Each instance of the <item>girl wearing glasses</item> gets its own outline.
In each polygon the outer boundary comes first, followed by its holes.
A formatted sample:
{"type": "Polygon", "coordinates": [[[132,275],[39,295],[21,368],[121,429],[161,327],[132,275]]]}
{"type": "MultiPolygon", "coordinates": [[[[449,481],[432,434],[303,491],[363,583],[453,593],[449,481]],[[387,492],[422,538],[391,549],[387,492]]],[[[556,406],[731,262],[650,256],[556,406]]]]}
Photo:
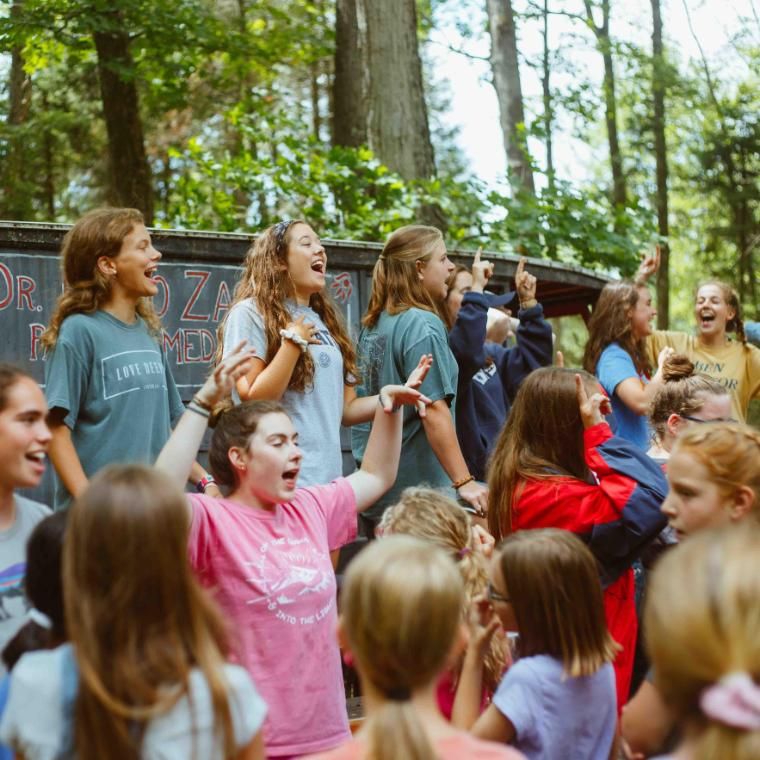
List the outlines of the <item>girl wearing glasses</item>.
{"type": "Polygon", "coordinates": [[[371,421],[378,402],[377,396],[359,400],[354,389],[358,379],[355,349],[338,309],[325,292],[327,259],[324,247],[314,230],[302,220],[286,220],[269,227],[260,234],[248,251],[243,271],[235,290],[231,308],[220,327],[217,360],[228,356],[244,339],[255,352],[248,372],[237,381],[233,394],[234,401],[262,400],[281,401],[299,434],[299,444],[306,454],[299,477],[299,485],[307,486],[330,482],[343,474],[339,426],[371,421]]]}
{"type": "Polygon", "coordinates": [[[590,374],[554,367],[536,370],[525,379],[518,392],[510,416],[498,440],[489,467],[489,489],[493,496],[489,511],[489,528],[497,539],[519,530],[554,527],[570,531],[584,538],[598,562],[603,583],[605,611],[610,632],[622,649],[615,660],[619,707],[628,699],[637,627],[632,563],[666,524],[659,510],[668,489],[661,468],[644,452],[621,438],[614,437],[602,414],[608,402],[598,391],[598,383],[590,374]]]}
{"type": "Polygon", "coordinates": [[[731,397],[725,386],[711,377],[695,372],[695,366],[685,355],[674,354],[665,361],[663,368],[664,384],[655,395],[652,401],[649,414],[650,423],[654,433],[655,441],[647,454],[661,463],[668,460],[677,436],[692,423],[699,424],[714,421],[736,421],[731,418],[731,397]]]}
{"type": "Polygon", "coordinates": [[[615,704],[615,677],[611,663],[619,647],[607,631],[601,587],[594,557],[578,538],[565,530],[547,529],[514,533],[497,548],[490,565],[489,605],[481,605],[480,623],[466,654],[454,715],[455,725],[469,728],[477,738],[511,743],[528,758],[586,758],[590,760],[607,760],[611,757],[617,719],[615,704]],[[511,665],[485,712],[477,718],[475,697],[479,691],[483,647],[500,623],[506,631],[519,632],[519,659],[511,665]]]}

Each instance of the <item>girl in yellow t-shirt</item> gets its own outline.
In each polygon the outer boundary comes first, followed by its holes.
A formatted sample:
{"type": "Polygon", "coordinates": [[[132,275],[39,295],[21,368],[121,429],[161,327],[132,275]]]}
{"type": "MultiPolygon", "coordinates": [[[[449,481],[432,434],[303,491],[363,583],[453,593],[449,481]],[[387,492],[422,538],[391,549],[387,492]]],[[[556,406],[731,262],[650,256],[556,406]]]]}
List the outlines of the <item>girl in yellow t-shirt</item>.
{"type": "Polygon", "coordinates": [[[656,358],[663,348],[670,346],[679,354],[686,354],[694,364],[696,371],[714,378],[726,387],[732,399],[732,413],[739,421],[745,421],[750,400],[760,397],[760,349],[748,343],[745,335],[738,295],[730,285],[716,280],[710,280],[700,285],[696,293],[695,312],[697,323],[697,335],[693,336],[681,332],[657,331],[649,336],[647,344],[650,357],[656,358]],[[729,333],[736,333],[737,339],[730,338],[729,333]]]}

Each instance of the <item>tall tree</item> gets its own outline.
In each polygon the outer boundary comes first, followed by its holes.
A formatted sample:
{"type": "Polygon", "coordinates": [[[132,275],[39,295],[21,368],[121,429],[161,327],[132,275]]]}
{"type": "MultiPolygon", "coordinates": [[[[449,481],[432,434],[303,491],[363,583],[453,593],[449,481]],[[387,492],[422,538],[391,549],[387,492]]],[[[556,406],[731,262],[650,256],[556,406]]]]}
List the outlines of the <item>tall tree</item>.
{"type": "Polygon", "coordinates": [[[92,18],[97,22],[92,32],[97,54],[99,79],[104,116],[108,138],[109,170],[109,198],[117,205],[137,208],[143,212],[147,224],[152,224],[154,212],[152,177],[146,155],[135,75],[135,67],[130,48],[130,41],[121,11],[111,10],[92,18]]]}
{"type": "Polygon", "coordinates": [[[348,147],[358,147],[369,142],[368,131],[367,95],[370,84],[366,80],[368,72],[365,62],[366,52],[366,21],[363,16],[359,19],[359,13],[363,13],[363,6],[355,0],[336,0],[336,20],[335,73],[333,85],[333,107],[332,136],[333,144],[348,147]]]}
{"type": "Polygon", "coordinates": [[[605,107],[605,121],[608,140],[612,177],[612,201],[617,210],[626,206],[627,198],[627,190],[622,157],[618,134],[617,106],[615,92],[615,79],[612,55],[612,46],[609,28],[610,24],[610,0],[601,0],[600,4],[602,16],[601,24],[597,25],[593,14],[594,9],[591,0],[584,0],[587,24],[594,34],[596,39],[597,47],[603,59],[604,74],[603,79],[603,91],[605,107]]]}
{"type": "Polygon", "coordinates": [[[542,58],[542,88],[544,135],[546,155],[546,172],[549,189],[553,190],[555,183],[555,173],[553,155],[553,128],[554,112],[552,100],[550,81],[551,68],[549,38],[549,0],[544,0],[542,15],[542,45],[543,49],[542,58]]]}
{"type": "Polygon", "coordinates": [[[498,100],[503,141],[507,158],[509,178],[513,185],[531,193],[535,193],[532,169],[527,147],[523,101],[520,78],[515,23],[511,0],[486,0],[486,4],[491,42],[491,54],[490,58],[494,85],[498,100]]]}
{"type": "MultiPolygon", "coordinates": [[[[7,116],[8,138],[5,158],[1,172],[3,194],[2,213],[7,219],[29,219],[31,207],[30,194],[23,189],[23,183],[25,165],[21,132],[29,114],[31,104],[32,82],[24,67],[23,43],[18,39],[12,48],[7,90],[8,94],[8,109],[7,116]]],[[[21,17],[23,0],[13,0],[10,11],[11,22],[16,22],[21,17]]]]}
{"type": "Polygon", "coordinates": [[[668,170],[665,128],[665,64],[663,52],[661,7],[660,0],[651,0],[653,23],[652,43],[653,49],[652,84],[654,142],[656,165],[656,200],[658,232],[661,239],[660,250],[660,267],[658,271],[656,284],[657,296],[657,324],[659,329],[667,329],[669,322],[670,249],[668,240],[669,234],[668,205],[668,170]]]}

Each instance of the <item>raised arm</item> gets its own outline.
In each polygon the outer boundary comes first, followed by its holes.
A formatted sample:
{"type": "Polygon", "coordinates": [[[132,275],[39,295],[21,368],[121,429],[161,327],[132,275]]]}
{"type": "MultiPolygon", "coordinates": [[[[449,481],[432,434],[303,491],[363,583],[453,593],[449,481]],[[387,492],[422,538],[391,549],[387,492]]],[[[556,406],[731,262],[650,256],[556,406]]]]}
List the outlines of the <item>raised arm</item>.
{"type": "Polygon", "coordinates": [[[207,427],[210,410],[230,393],[234,384],[248,369],[248,365],[253,356],[252,352],[243,341],[220,362],[190,403],[175,427],[170,437],[156,460],[155,467],[169,476],[179,488],[183,488],[193,467],[198,450],[207,427]]]}
{"type": "Polygon", "coordinates": [[[374,418],[360,469],[348,476],[348,480],[354,491],[358,512],[364,511],[377,501],[394,483],[396,479],[401,449],[401,438],[403,423],[403,417],[400,407],[405,404],[416,405],[420,403],[427,404],[431,401],[418,391],[407,386],[387,385],[382,388],[378,396],[374,418]]]}

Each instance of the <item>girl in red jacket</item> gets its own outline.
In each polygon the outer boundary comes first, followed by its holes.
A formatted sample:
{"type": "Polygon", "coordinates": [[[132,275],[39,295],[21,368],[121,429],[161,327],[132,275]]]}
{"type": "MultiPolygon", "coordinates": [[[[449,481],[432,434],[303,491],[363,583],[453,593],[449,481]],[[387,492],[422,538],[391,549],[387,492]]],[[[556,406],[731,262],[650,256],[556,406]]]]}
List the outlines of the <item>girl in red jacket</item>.
{"type": "Polygon", "coordinates": [[[597,560],[604,589],[605,614],[610,633],[622,648],[614,662],[619,709],[625,703],[629,690],[637,628],[631,563],[666,524],[659,510],[668,490],[660,467],[630,443],[614,436],[602,415],[609,407],[609,401],[599,393],[597,381],[588,373],[553,367],[535,370],[520,387],[508,421],[497,442],[489,467],[489,527],[497,539],[519,530],[552,527],[572,531],[586,543],[597,560]]]}

